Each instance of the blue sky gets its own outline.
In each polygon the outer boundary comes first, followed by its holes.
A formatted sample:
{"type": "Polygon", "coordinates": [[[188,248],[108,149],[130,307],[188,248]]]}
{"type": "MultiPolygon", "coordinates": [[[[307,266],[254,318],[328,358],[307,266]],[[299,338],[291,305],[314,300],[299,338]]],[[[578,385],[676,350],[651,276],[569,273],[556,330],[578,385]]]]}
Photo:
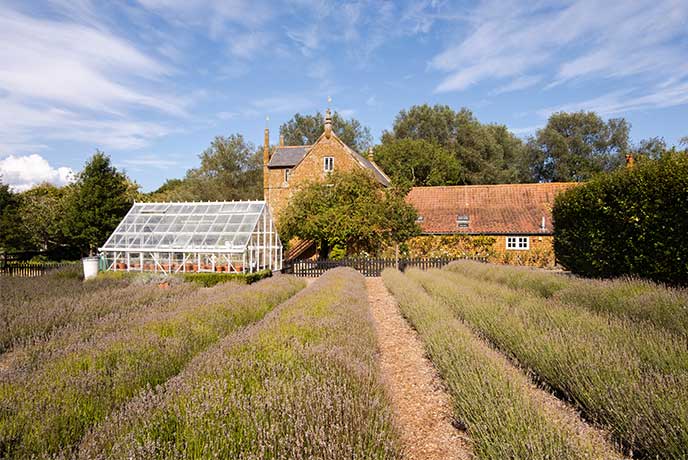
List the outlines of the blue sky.
{"type": "Polygon", "coordinates": [[[632,125],[632,140],[661,135],[671,146],[688,133],[688,2],[684,0],[422,2],[339,2],[307,0],[268,2],[261,0],[134,0],[124,1],[56,0],[41,2],[0,0],[0,175],[18,191],[45,179],[61,185],[99,147],[147,191],[157,188],[166,178],[179,177],[198,164],[198,155],[216,135],[240,133],[255,144],[260,144],[267,114],[274,142],[280,125],[296,112],[311,113],[326,108],[328,95],[333,98],[332,108],[369,126],[377,142],[400,109],[427,102],[470,108],[482,122],[503,123],[520,136],[527,136],[546,123],[549,113],[561,110],[595,110],[605,117],[625,117],[632,125]]]}

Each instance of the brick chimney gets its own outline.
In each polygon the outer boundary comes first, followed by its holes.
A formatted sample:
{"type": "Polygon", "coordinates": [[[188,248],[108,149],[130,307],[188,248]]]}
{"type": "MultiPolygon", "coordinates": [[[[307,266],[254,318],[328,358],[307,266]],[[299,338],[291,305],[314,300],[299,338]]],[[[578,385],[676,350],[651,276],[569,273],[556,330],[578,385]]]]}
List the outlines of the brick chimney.
{"type": "Polygon", "coordinates": [[[269,142],[269,128],[266,126],[264,133],[263,163],[263,180],[264,196],[264,200],[268,201],[268,164],[270,159],[269,142]]]}
{"type": "Polygon", "coordinates": [[[284,135],[282,134],[280,134],[279,143],[280,146],[284,146],[284,135]]]}
{"type": "Polygon", "coordinates": [[[626,166],[629,170],[630,169],[634,167],[635,160],[632,154],[627,154],[625,158],[626,158],[626,166]]]}

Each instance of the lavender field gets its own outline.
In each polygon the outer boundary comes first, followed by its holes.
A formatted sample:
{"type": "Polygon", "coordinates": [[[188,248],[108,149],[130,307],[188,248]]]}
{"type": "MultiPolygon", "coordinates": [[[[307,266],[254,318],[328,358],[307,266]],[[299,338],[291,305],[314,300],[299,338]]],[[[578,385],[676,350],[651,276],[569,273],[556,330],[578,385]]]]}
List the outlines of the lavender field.
{"type": "MultiPolygon", "coordinates": [[[[85,283],[68,270],[33,279],[0,279],[0,458],[157,459],[397,459],[410,458],[545,459],[688,458],[688,358],[685,323],[687,292],[636,280],[593,281],[558,274],[460,261],[440,270],[385,270],[378,294],[372,294],[363,276],[347,267],[331,270],[311,283],[283,274],[248,285],[230,282],[208,288],[174,279],[164,285],[139,279],[103,277],[85,283]],[[442,439],[424,439],[409,431],[409,423],[423,423],[417,400],[404,400],[404,388],[430,386],[447,400],[446,415],[433,419],[462,440],[453,457],[433,449],[442,439]],[[401,338],[417,347],[432,376],[425,375],[418,361],[383,358],[389,344],[401,338]],[[387,298],[396,328],[381,328],[380,298],[387,298]]],[[[422,411],[440,411],[441,404],[428,404],[422,411]]]]}

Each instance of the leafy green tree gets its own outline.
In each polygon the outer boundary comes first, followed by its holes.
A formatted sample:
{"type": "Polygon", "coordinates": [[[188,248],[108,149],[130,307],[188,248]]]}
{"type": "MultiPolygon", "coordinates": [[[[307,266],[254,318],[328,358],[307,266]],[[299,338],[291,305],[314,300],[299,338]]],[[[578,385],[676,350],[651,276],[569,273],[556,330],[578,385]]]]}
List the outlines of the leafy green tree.
{"type": "Polygon", "coordinates": [[[72,243],[83,254],[87,252],[93,254],[95,250],[105,242],[107,238],[116,227],[132,205],[131,183],[123,172],[118,171],[111,163],[110,158],[101,151],[96,151],[79,174],[75,183],[69,186],[65,212],[65,234],[69,236],[72,243]]]}
{"type": "MultiPolygon", "coordinates": [[[[528,172],[526,151],[521,140],[516,137],[503,125],[481,124],[469,109],[463,108],[457,111],[445,105],[430,106],[425,104],[400,111],[395,120],[392,130],[383,133],[382,144],[386,145],[396,140],[407,139],[423,140],[438,144],[452,154],[463,169],[463,182],[471,184],[509,183],[531,180],[528,172]]],[[[394,176],[394,171],[386,171],[394,176]]]]}
{"type": "Polygon", "coordinates": [[[414,207],[405,202],[403,193],[393,188],[383,189],[368,171],[356,170],[349,172],[334,172],[326,182],[312,182],[299,189],[291,198],[288,205],[280,215],[279,226],[280,234],[286,242],[295,237],[319,242],[321,258],[327,258],[331,249],[335,246],[344,247],[349,255],[363,252],[376,253],[386,244],[400,243],[420,232],[416,222],[417,214],[414,207]]]}
{"type": "Polygon", "coordinates": [[[637,160],[641,160],[649,159],[654,160],[659,159],[668,151],[666,141],[661,137],[651,137],[653,138],[644,139],[639,142],[637,146],[632,149],[632,153],[637,160]]]}
{"type": "Polygon", "coordinates": [[[26,236],[21,221],[19,201],[17,194],[13,193],[9,186],[0,182],[0,253],[19,251],[26,249],[26,236]]]}
{"type": "Polygon", "coordinates": [[[199,167],[188,171],[184,179],[170,179],[160,188],[146,198],[155,201],[214,201],[259,199],[262,195],[262,155],[252,143],[248,142],[239,134],[234,134],[227,137],[217,136],[211,143],[210,147],[200,154],[201,163],[199,167]]]}
{"type": "Polygon", "coordinates": [[[67,192],[65,188],[60,188],[48,183],[43,183],[19,194],[21,219],[25,233],[29,236],[27,243],[33,249],[44,252],[49,252],[55,248],[66,244],[63,219],[65,214],[66,198],[67,192]]]}
{"type": "MultiPolygon", "coordinates": [[[[312,115],[303,115],[299,113],[295,114],[290,120],[280,126],[280,134],[284,137],[285,145],[307,145],[312,144],[323,134],[324,115],[318,111],[312,115]]],[[[332,124],[333,132],[347,145],[358,152],[362,152],[367,151],[372,144],[372,138],[369,128],[361,124],[358,120],[351,118],[347,120],[335,111],[332,115],[332,124]]]]}
{"type": "Polygon", "coordinates": [[[455,156],[445,148],[435,143],[420,139],[393,139],[374,148],[374,158],[377,164],[392,178],[393,182],[408,184],[414,186],[454,185],[463,183],[462,168],[455,156]]]}
{"type": "Polygon", "coordinates": [[[624,156],[629,150],[629,124],[623,119],[611,119],[606,122],[595,113],[582,111],[573,113],[560,112],[551,115],[546,126],[528,141],[531,171],[536,181],[586,181],[597,173],[611,171],[624,163],[624,156]]]}

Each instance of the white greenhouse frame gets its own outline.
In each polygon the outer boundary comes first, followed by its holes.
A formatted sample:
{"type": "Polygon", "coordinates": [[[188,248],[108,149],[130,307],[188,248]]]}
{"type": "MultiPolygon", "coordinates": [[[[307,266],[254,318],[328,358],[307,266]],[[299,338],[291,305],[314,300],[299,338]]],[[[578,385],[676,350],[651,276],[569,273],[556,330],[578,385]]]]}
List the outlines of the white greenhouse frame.
{"type": "Polygon", "coordinates": [[[135,203],[99,251],[104,268],[113,271],[148,271],[166,274],[194,272],[247,273],[267,269],[278,271],[282,269],[283,246],[275,227],[270,210],[264,201],[235,201],[231,202],[175,202],[135,203]]]}

